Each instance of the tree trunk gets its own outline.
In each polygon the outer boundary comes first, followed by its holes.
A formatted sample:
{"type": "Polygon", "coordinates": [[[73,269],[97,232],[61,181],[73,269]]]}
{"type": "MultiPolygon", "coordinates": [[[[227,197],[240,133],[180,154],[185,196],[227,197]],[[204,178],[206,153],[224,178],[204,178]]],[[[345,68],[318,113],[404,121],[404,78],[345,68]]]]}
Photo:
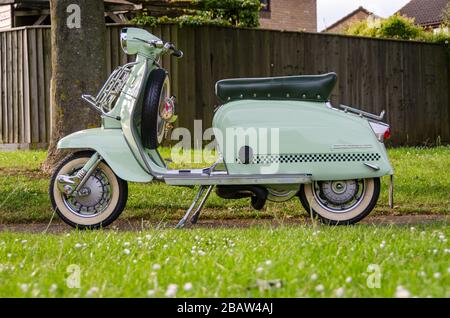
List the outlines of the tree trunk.
{"type": "Polygon", "coordinates": [[[99,114],[92,110],[81,98],[81,94],[90,94],[95,96],[102,85],[106,75],[105,54],[105,37],[106,29],[104,19],[104,0],[50,0],[51,20],[51,34],[52,54],[51,101],[52,129],[47,158],[42,167],[45,172],[52,172],[56,165],[68,153],[56,149],[57,142],[63,137],[73,132],[98,126],[100,122],[99,114]]]}

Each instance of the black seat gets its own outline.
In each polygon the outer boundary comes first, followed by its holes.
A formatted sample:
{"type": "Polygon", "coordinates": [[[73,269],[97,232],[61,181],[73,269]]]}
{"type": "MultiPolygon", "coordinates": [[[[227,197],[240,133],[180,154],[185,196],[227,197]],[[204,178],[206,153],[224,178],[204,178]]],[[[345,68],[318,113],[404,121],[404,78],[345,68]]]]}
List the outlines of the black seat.
{"type": "Polygon", "coordinates": [[[232,101],[245,99],[268,100],[303,100],[324,102],[328,100],[337,80],[337,75],[334,73],[327,73],[329,74],[317,75],[291,76],[281,77],[255,78],[245,78],[227,79],[221,80],[216,83],[216,94],[220,101],[224,103],[232,101]]]}

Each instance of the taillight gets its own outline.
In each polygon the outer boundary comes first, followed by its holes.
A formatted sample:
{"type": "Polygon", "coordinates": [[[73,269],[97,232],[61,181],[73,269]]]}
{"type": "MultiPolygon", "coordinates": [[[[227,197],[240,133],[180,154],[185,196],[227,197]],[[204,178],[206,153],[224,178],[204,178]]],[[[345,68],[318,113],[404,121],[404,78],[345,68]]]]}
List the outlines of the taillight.
{"type": "Polygon", "coordinates": [[[391,131],[389,126],[386,131],[385,131],[383,136],[384,140],[386,140],[390,138],[391,136],[391,131]]]}
{"type": "Polygon", "coordinates": [[[383,142],[385,139],[389,139],[391,135],[390,127],[387,124],[379,122],[375,122],[369,121],[369,123],[372,129],[380,142],[383,142]]]}

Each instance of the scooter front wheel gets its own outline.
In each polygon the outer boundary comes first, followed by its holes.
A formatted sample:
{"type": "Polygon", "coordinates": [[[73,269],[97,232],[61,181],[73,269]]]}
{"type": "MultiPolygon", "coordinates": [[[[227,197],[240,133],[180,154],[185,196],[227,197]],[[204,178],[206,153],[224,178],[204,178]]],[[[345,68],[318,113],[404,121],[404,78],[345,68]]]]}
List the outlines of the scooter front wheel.
{"type": "Polygon", "coordinates": [[[299,197],[302,204],[306,211],[317,217],[324,223],[332,225],[347,225],[357,223],[369,214],[373,209],[377,203],[380,191],[380,178],[371,178],[369,179],[329,181],[316,181],[310,184],[302,185],[299,192],[299,197]]]}
{"type": "Polygon", "coordinates": [[[49,191],[52,206],[63,221],[73,227],[81,229],[95,229],[109,225],[119,216],[125,207],[128,195],[128,187],[127,182],[117,177],[110,167],[104,161],[100,162],[92,174],[81,189],[79,194],[67,195],[59,190],[57,186],[57,177],[60,175],[68,175],[72,176],[76,174],[92,156],[92,152],[83,151],[72,154],[62,161],[60,165],[55,169],[51,179],[49,191]]]}

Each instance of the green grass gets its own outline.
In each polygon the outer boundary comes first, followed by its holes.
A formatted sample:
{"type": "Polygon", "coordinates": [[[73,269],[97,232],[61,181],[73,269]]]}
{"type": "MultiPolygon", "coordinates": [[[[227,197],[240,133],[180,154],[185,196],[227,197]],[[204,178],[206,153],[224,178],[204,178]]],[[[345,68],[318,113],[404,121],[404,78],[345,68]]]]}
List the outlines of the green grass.
{"type": "MultiPolygon", "coordinates": [[[[421,225],[399,226],[364,225],[345,227],[329,227],[315,224],[268,226],[253,226],[247,229],[229,228],[175,230],[158,228],[134,232],[119,232],[115,230],[85,231],[71,231],[65,234],[40,234],[0,232],[0,297],[154,297],[165,297],[169,285],[177,284],[176,297],[335,297],[393,297],[397,296],[450,297],[450,247],[447,239],[450,233],[447,221],[421,225]],[[67,280],[73,269],[79,267],[80,273],[80,288],[68,288],[67,280]],[[374,281],[374,272],[369,270],[372,265],[380,266],[380,288],[368,288],[367,281],[374,281]],[[183,290],[187,283],[193,284],[191,290],[183,290]]],[[[450,207],[450,148],[441,147],[428,149],[403,148],[388,150],[396,173],[396,207],[392,210],[387,207],[387,180],[383,180],[382,195],[374,214],[448,214],[450,207]]],[[[45,157],[44,151],[22,152],[0,153],[0,223],[17,222],[24,223],[49,221],[52,215],[47,192],[49,178],[38,170],[45,157]]],[[[144,185],[132,183],[130,187],[129,201],[122,218],[155,221],[179,219],[195,194],[193,190],[157,184],[144,185]]],[[[248,200],[226,201],[213,195],[208,202],[202,219],[241,218],[276,218],[281,220],[306,214],[297,199],[280,204],[269,203],[262,212],[250,209],[248,200]]],[[[169,149],[163,149],[163,157],[169,157],[169,149]]]]}
{"type": "MultiPolygon", "coordinates": [[[[439,147],[426,149],[411,148],[389,149],[389,155],[395,170],[395,208],[391,210],[388,206],[387,178],[383,178],[383,185],[380,200],[373,214],[387,214],[391,215],[406,214],[448,214],[450,210],[450,147],[439,147]]],[[[45,158],[45,152],[41,151],[0,152],[0,222],[25,222],[36,221],[47,222],[52,216],[48,195],[48,188],[49,176],[42,174],[38,168],[45,158]]],[[[146,184],[130,183],[127,207],[121,217],[138,219],[142,218],[150,221],[175,220],[181,216],[195,195],[195,191],[188,188],[170,187],[163,184],[146,184]]],[[[306,213],[297,199],[293,199],[285,203],[268,203],[264,211],[255,211],[250,208],[248,199],[236,200],[222,200],[213,194],[208,201],[202,217],[212,219],[235,218],[282,218],[302,216],[306,213]]],[[[163,149],[162,154],[164,158],[170,157],[170,149],[163,149]]],[[[174,168],[184,166],[172,164],[174,168]]],[[[203,165],[196,163],[196,168],[203,165]]]]}
{"type": "Polygon", "coordinates": [[[159,230],[123,233],[105,230],[90,232],[73,231],[67,235],[0,233],[0,297],[147,297],[149,291],[153,297],[165,297],[169,284],[178,285],[177,297],[335,297],[338,289],[342,288],[344,297],[398,297],[397,290],[401,285],[406,295],[422,297],[450,297],[450,252],[448,240],[450,229],[446,224],[435,223],[414,228],[398,226],[378,226],[363,225],[355,227],[298,226],[264,227],[254,227],[247,229],[221,229],[159,230]],[[66,279],[72,273],[67,270],[72,263],[80,268],[80,288],[67,288],[66,279]],[[370,269],[371,263],[380,267],[380,288],[368,288],[367,281],[377,282],[370,269]],[[192,283],[192,289],[187,291],[183,288],[186,283],[192,283]]]}

